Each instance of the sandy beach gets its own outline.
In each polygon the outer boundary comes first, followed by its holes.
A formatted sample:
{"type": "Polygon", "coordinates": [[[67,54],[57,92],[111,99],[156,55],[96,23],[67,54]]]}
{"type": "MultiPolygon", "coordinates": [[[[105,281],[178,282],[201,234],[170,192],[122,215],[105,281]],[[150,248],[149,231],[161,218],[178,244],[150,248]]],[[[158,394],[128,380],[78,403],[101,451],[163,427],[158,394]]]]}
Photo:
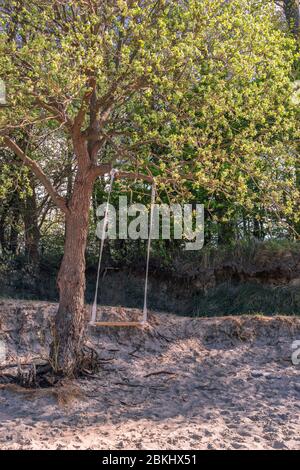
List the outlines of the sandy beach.
{"type": "MultiPolygon", "coordinates": [[[[0,417],[0,449],[231,449],[300,449],[300,384],[299,367],[291,364],[291,343],[300,338],[300,320],[288,317],[253,317],[189,318],[160,313],[151,313],[148,327],[140,328],[90,328],[90,343],[100,355],[101,367],[98,373],[75,380],[65,381],[58,386],[33,390],[24,389],[9,381],[8,375],[14,373],[15,368],[6,368],[18,359],[24,364],[46,357],[50,339],[50,324],[57,305],[43,302],[13,301],[0,301],[1,338],[7,346],[6,362],[1,362],[0,417]]],[[[127,310],[126,315],[136,315],[140,312],[127,310]]]]}

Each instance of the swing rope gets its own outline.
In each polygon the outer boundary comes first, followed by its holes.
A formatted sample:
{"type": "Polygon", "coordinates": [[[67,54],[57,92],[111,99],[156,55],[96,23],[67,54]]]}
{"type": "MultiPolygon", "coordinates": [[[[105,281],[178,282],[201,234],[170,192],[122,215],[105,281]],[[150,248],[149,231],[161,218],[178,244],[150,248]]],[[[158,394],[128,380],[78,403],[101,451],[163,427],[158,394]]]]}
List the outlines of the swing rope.
{"type": "Polygon", "coordinates": [[[147,317],[148,313],[147,306],[148,284],[149,266],[150,256],[151,244],[152,232],[153,220],[154,208],[156,193],[156,188],[154,183],[152,184],[151,197],[150,219],[150,224],[149,231],[147,249],[146,274],[145,278],[144,297],[143,314],[143,318],[142,323],[146,323],[147,321],[147,317]]]}
{"type": "Polygon", "coordinates": [[[98,262],[97,275],[95,293],[92,309],[91,319],[91,323],[95,323],[96,319],[97,311],[97,300],[99,287],[99,283],[101,266],[103,251],[105,239],[105,235],[108,222],[108,212],[111,194],[114,180],[117,170],[113,169],[110,173],[111,178],[109,187],[107,200],[105,212],[101,237],[100,249],[98,262]]]}
{"type": "MultiPolygon", "coordinates": [[[[94,324],[99,322],[96,322],[97,310],[97,302],[99,286],[100,275],[103,251],[105,239],[105,235],[108,223],[108,213],[111,194],[115,177],[119,170],[113,169],[110,173],[110,183],[108,193],[101,237],[100,251],[99,254],[96,283],[94,301],[92,306],[91,319],[90,324],[94,324]]],[[[156,194],[156,188],[153,182],[151,192],[150,224],[148,237],[147,252],[146,271],[145,280],[144,295],[143,316],[142,321],[137,323],[144,324],[147,322],[147,313],[148,315],[147,305],[148,285],[149,267],[151,244],[152,233],[153,219],[155,200],[156,194]]],[[[105,323],[109,326],[109,321],[105,323]]],[[[131,323],[131,322],[128,322],[128,326],[131,323]]],[[[137,322],[132,322],[134,324],[137,322]]]]}

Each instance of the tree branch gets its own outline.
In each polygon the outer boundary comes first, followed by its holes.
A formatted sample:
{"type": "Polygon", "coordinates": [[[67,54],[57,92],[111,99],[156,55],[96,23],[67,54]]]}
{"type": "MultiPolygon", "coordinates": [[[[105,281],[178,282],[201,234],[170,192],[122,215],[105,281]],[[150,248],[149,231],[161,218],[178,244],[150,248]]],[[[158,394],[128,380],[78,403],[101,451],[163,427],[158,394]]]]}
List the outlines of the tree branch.
{"type": "Polygon", "coordinates": [[[16,154],[23,162],[26,166],[30,168],[35,175],[44,186],[53,201],[65,214],[68,210],[65,199],[59,195],[49,179],[37,162],[28,157],[21,149],[16,143],[7,136],[4,136],[4,142],[5,146],[16,154]]]}
{"type": "Polygon", "coordinates": [[[50,104],[41,99],[36,93],[32,93],[33,97],[34,96],[36,101],[41,107],[42,108],[47,111],[52,115],[53,115],[53,119],[55,119],[61,124],[66,125],[68,129],[71,129],[72,125],[71,121],[70,120],[67,116],[67,115],[62,112],[58,107],[53,104],[50,104]]]}
{"type": "MultiPolygon", "coordinates": [[[[154,180],[152,176],[137,172],[136,172],[117,171],[115,175],[115,179],[126,179],[133,180],[138,179],[152,183],[154,180]]],[[[92,173],[94,177],[103,176],[110,173],[113,168],[112,163],[107,163],[109,164],[103,164],[95,166],[90,170],[92,173]]]]}
{"type": "Polygon", "coordinates": [[[81,129],[81,127],[85,119],[89,105],[89,102],[92,95],[95,90],[95,85],[96,87],[95,81],[91,80],[90,81],[90,85],[91,89],[85,92],[85,93],[82,100],[80,108],[74,120],[73,131],[77,136],[80,135],[81,129]]]}
{"type": "Polygon", "coordinates": [[[118,171],[115,176],[115,179],[119,179],[117,178],[124,179],[134,180],[138,179],[151,183],[155,182],[154,181],[153,177],[150,175],[142,174],[144,173],[132,172],[118,171]]]}

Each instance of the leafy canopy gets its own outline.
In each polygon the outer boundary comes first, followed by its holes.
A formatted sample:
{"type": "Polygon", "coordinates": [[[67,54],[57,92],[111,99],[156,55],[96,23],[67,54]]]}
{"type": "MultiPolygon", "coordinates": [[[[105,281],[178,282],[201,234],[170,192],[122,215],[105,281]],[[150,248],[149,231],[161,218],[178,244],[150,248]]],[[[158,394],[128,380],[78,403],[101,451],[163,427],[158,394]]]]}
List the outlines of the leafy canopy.
{"type": "Polygon", "coordinates": [[[294,210],[294,169],[293,140],[298,131],[296,113],[291,101],[291,75],[295,52],[294,43],[279,27],[275,3],[256,0],[188,0],[184,1],[156,0],[120,0],[32,1],[14,0],[2,3],[0,9],[0,75],[7,83],[10,107],[1,113],[0,128],[8,132],[33,125],[62,130],[72,138],[77,127],[88,148],[91,161],[100,164],[106,162],[131,170],[151,173],[163,187],[180,186],[187,182],[190,190],[205,190],[207,195],[221,193],[250,208],[260,196],[271,210],[280,206],[291,216],[294,210]]]}

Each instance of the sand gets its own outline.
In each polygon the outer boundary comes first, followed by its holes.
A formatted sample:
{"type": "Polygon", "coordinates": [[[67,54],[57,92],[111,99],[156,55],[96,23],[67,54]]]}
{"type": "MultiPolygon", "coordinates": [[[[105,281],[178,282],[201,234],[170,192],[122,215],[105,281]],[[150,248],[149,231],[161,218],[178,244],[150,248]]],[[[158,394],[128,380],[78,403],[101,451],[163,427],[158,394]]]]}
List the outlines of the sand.
{"type": "MultiPolygon", "coordinates": [[[[90,328],[90,344],[96,348],[101,358],[101,370],[92,376],[66,382],[59,387],[31,391],[6,383],[4,376],[0,380],[0,449],[177,449],[300,449],[300,367],[291,363],[291,345],[294,340],[300,340],[300,320],[295,318],[229,317],[195,319],[152,312],[147,328],[90,328]]],[[[18,359],[24,362],[46,356],[50,339],[50,322],[57,305],[40,302],[2,301],[0,305],[0,337],[7,345],[6,365],[18,359]]]]}

